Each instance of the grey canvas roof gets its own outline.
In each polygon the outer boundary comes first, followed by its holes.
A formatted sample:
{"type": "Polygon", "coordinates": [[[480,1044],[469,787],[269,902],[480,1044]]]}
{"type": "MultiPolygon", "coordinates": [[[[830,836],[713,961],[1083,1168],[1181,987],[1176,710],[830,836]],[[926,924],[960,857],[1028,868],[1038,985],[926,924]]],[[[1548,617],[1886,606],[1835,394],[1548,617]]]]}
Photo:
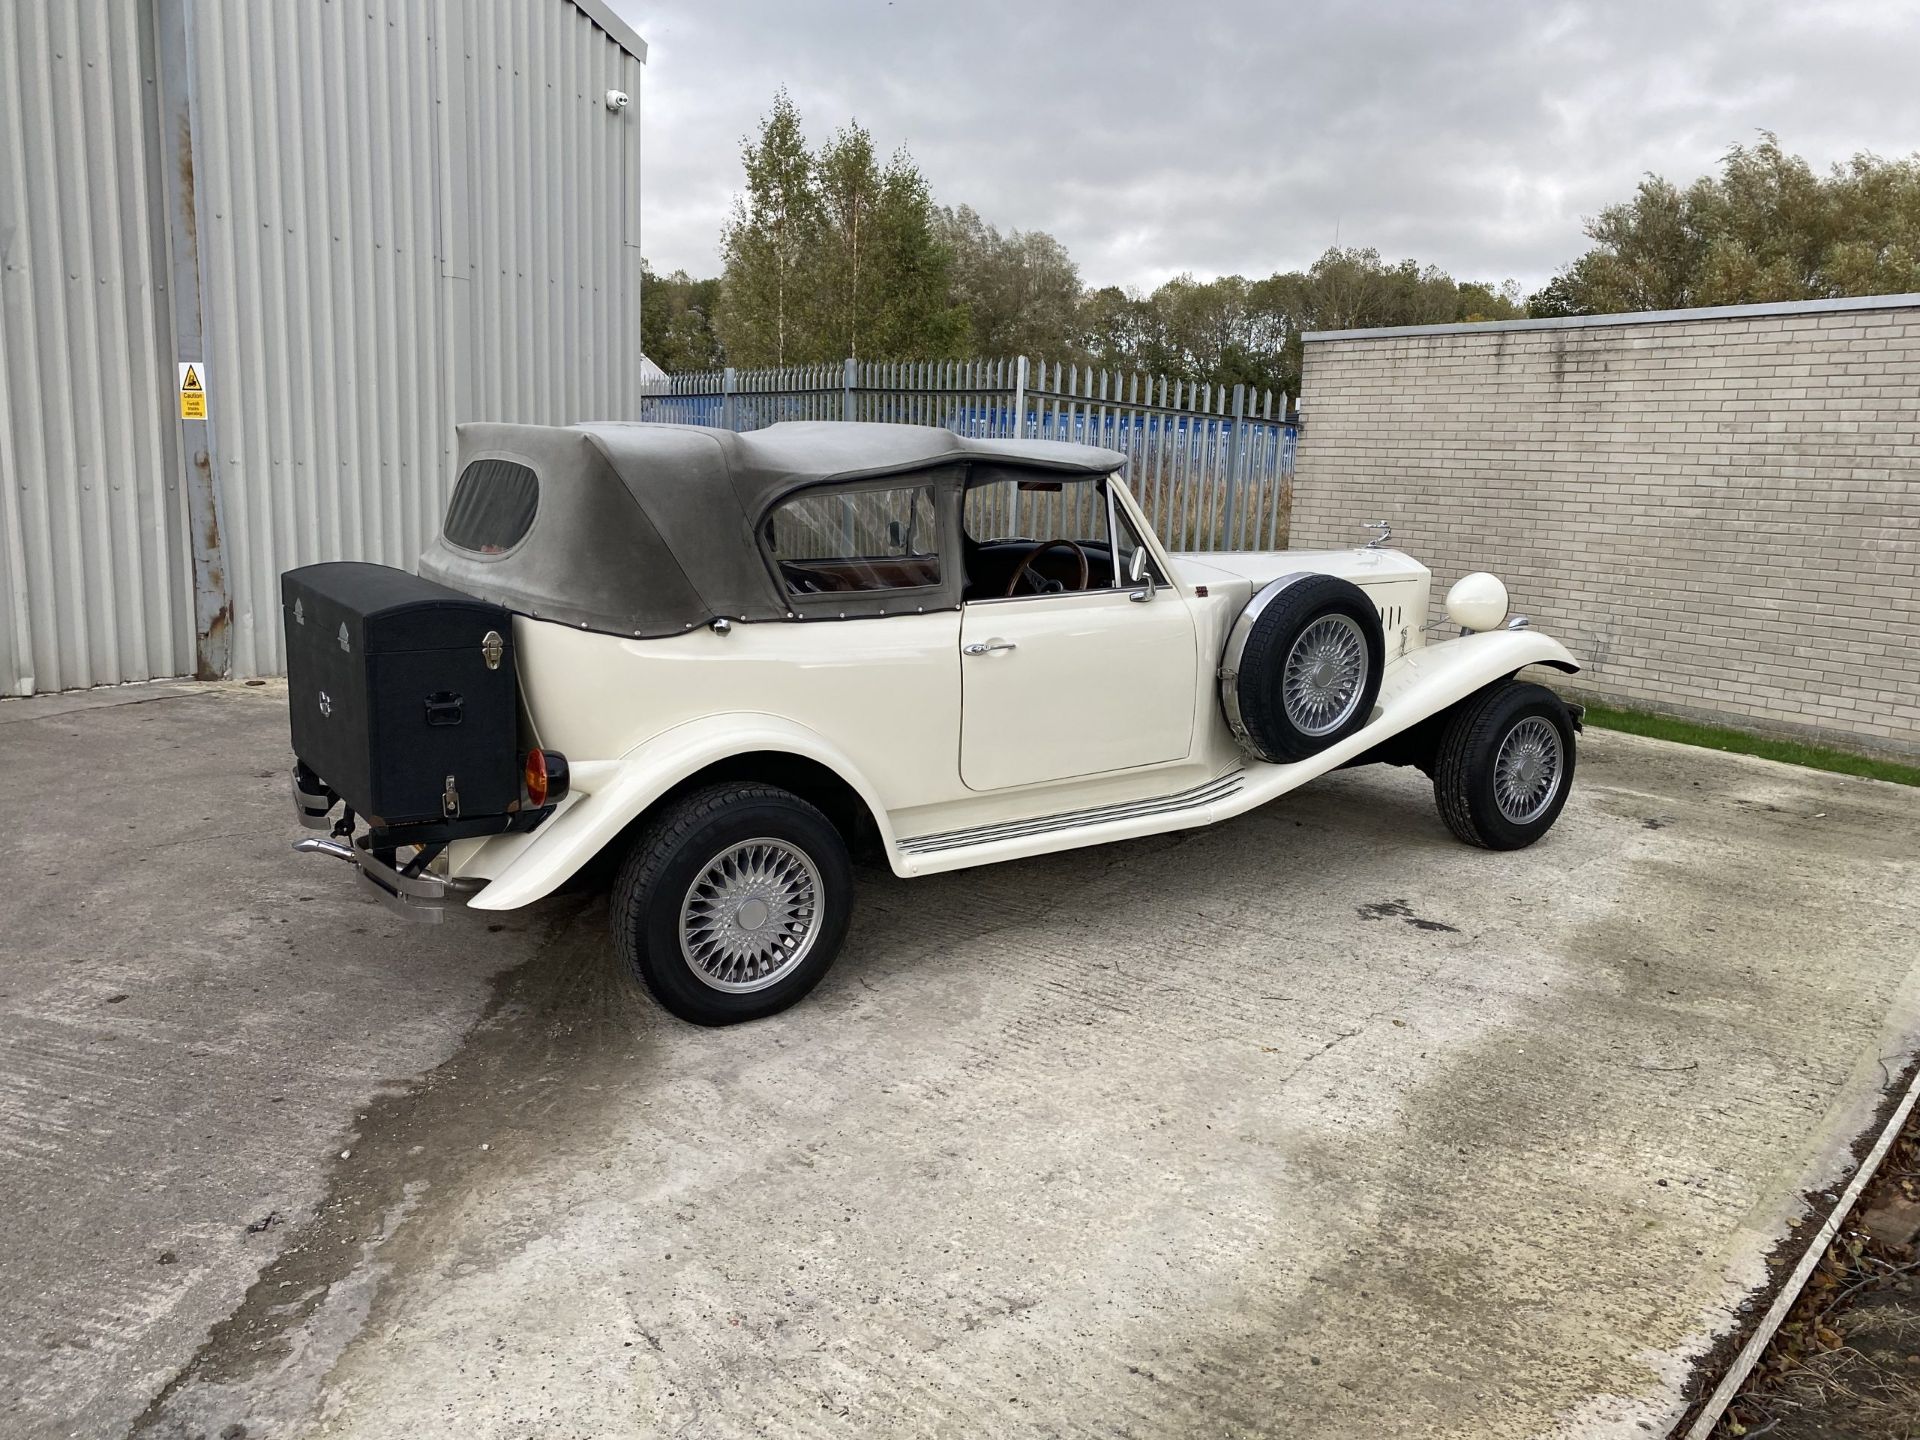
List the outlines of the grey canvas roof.
{"type": "MultiPolygon", "coordinates": [[[[459,474],[477,460],[509,459],[531,467],[540,481],[535,517],[524,538],[502,554],[480,554],[437,537],[419,562],[421,575],[526,614],[613,633],[650,637],[683,632],[719,616],[753,621],[790,618],[793,609],[754,534],[766,511],[785,494],[814,484],[935,470],[956,514],[964,469],[983,465],[1092,477],[1114,472],[1127,462],[1118,451],[1051,441],[971,438],[928,426],[798,421],[745,433],[689,425],[609,422],[559,427],[475,423],[458,426],[459,474]]],[[[839,614],[884,614],[886,596],[837,596],[839,614]]]]}

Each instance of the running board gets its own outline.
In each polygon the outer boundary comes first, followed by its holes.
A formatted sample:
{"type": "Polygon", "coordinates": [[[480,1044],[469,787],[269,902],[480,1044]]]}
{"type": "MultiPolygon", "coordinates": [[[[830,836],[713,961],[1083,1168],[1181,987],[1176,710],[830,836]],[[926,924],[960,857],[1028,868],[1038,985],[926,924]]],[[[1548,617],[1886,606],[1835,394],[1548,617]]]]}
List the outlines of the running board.
{"type": "Polygon", "coordinates": [[[1245,780],[1245,769],[1237,768],[1211,781],[1176,794],[1058,813],[1028,820],[965,828],[899,840],[898,848],[903,854],[922,855],[1112,822],[1199,808],[1239,792],[1245,780]]]}

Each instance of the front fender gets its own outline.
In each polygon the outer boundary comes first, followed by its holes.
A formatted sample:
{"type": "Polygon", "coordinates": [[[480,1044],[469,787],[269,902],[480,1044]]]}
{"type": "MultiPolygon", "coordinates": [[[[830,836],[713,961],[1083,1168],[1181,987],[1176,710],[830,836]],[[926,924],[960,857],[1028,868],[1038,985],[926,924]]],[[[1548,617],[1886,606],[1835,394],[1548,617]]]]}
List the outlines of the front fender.
{"type": "Polygon", "coordinates": [[[896,850],[885,807],[847,756],[815,731],[770,714],[731,713],[693,720],[651,737],[616,761],[576,763],[574,770],[581,790],[552,819],[530,834],[498,837],[457,860],[458,875],[491,875],[490,881],[468,904],[476,910],[514,909],[546,896],[580,870],[669,789],[712,764],[754,751],[772,751],[797,755],[824,765],[848,784],[868,808],[889,854],[896,850]]]}
{"type": "Polygon", "coordinates": [[[1544,665],[1571,674],[1582,668],[1562,642],[1536,629],[1488,631],[1432,643],[1414,650],[1389,669],[1379,700],[1384,710],[1422,711],[1428,715],[1503,677],[1531,665],[1544,665]]]}
{"type": "Polygon", "coordinates": [[[1358,732],[1304,760],[1285,764],[1249,764],[1243,788],[1215,804],[1209,817],[1216,820],[1251,809],[1362,756],[1385,741],[1452,706],[1482,688],[1531,665],[1546,665],[1573,674],[1582,668],[1563,644],[1542,632],[1529,629],[1484,632],[1425,645],[1389,665],[1377,700],[1378,712],[1373,721],[1358,732]]]}

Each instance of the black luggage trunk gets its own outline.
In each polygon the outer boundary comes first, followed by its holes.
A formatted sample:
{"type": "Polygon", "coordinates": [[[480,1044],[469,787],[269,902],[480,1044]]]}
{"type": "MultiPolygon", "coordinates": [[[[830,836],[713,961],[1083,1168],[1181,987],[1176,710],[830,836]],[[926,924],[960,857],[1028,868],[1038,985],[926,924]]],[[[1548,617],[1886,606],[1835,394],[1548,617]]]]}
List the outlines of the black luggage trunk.
{"type": "Polygon", "coordinates": [[[517,697],[510,611],[394,568],[358,562],[331,562],[285,572],[282,583],[292,741],[298,759],[376,829],[505,815],[520,797],[517,697]]]}

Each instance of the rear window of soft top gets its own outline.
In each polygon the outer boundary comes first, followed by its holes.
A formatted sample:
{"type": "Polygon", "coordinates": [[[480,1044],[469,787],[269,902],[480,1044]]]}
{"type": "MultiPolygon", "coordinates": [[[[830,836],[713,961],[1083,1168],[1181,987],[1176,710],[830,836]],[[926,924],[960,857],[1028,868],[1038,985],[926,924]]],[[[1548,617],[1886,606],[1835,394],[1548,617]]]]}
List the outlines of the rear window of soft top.
{"type": "Polygon", "coordinates": [[[450,502],[444,526],[444,538],[453,546],[483,554],[500,554],[513,548],[527,535],[538,509],[539,483],[535,471],[523,463],[499,458],[473,460],[461,473],[450,502]]]}

